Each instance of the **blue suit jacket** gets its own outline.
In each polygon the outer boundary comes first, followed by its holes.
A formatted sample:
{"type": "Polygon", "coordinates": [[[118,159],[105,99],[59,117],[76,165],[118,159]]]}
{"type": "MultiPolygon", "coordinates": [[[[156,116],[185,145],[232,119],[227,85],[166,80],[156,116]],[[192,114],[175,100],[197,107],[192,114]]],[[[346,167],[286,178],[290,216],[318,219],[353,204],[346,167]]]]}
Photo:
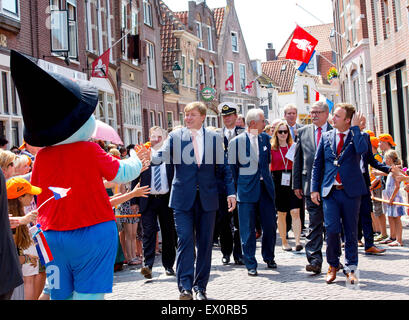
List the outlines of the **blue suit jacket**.
{"type": "Polygon", "coordinates": [[[365,183],[360,164],[361,156],[368,151],[368,145],[358,126],[352,126],[341,151],[346,150],[338,161],[339,167],[333,165],[336,158],[336,129],[323,133],[315,157],[312,171],[311,186],[311,192],[321,192],[322,197],[328,196],[333,186],[338,171],[339,171],[342,183],[345,191],[349,197],[356,197],[364,195],[368,193],[368,189],[365,183]]]}
{"type": "Polygon", "coordinates": [[[199,190],[201,204],[204,211],[216,211],[219,207],[218,188],[216,176],[216,168],[223,171],[224,182],[226,186],[227,195],[235,195],[235,189],[231,171],[226,162],[223,145],[223,141],[220,135],[215,132],[202,128],[204,139],[204,151],[200,169],[196,163],[190,131],[186,128],[182,128],[171,133],[159,152],[157,157],[152,158],[153,163],[158,164],[164,161],[174,166],[174,175],[171,190],[169,207],[176,210],[188,211],[193,207],[196,196],[197,190],[199,190]]]}
{"type": "Polygon", "coordinates": [[[269,194],[274,201],[275,197],[274,184],[269,170],[269,166],[271,159],[271,151],[270,136],[263,132],[258,136],[259,154],[258,159],[255,152],[251,148],[250,139],[245,131],[230,141],[228,152],[228,160],[231,165],[234,179],[237,185],[237,201],[244,202],[254,203],[259,201],[260,193],[260,177],[262,177],[269,194]]]}

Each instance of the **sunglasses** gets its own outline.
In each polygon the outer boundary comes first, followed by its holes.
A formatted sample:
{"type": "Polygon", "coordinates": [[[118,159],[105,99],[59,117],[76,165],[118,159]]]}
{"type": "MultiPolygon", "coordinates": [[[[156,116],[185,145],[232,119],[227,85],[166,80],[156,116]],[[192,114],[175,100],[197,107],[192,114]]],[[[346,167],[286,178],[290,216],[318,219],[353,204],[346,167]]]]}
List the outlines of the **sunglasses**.
{"type": "Polygon", "coordinates": [[[286,130],[278,130],[277,132],[280,134],[286,134],[289,132],[286,130]]]}

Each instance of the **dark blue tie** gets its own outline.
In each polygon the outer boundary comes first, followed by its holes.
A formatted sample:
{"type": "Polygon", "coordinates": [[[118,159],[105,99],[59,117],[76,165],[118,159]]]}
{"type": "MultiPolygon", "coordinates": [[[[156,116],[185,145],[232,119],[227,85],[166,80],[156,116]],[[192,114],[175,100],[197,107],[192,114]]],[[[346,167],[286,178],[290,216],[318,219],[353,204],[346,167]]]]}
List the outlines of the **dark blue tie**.
{"type": "Polygon", "coordinates": [[[160,192],[161,190],[161,179],[160,166],[154,166],[154,186],[156,190],[156,191],[160,192]]]}

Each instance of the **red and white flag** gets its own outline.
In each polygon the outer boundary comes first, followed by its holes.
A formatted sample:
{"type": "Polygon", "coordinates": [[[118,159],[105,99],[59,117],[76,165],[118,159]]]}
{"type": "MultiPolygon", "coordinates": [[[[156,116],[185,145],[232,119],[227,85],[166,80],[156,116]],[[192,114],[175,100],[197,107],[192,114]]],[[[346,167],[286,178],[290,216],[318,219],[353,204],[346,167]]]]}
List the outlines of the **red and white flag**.
{"type": "Polygon", "coordinates": [[[225,90],[228,91],[234,91],[234,74],[233,74],[226,80],[225,85],[225,90]]]}
{"type": "Polygon", "coordinates": [[[250,94],[252,88],[255,81],[254,79],[253,81],[252,81],[248,84],[245,86],[245,91],[248,93],[246,94],[250,94]]]}
{"type": "Polygon", "coordinates": [[[102,78],[106,78],[108,77],[109,59],[110,53],[110,49],[109,49],[103,53],[100,57],[93,61],[92,66],[92,72],[91,77],[102,78]]]}
{"type": "Polygon", "coordinates": [[[308,64],[317,44],[318,44],[318,40],[311,35],[303,29],[297,25],[296,29],[295,29],[286,55],[286,59],[291,59],[299,61],[308,64]]]}

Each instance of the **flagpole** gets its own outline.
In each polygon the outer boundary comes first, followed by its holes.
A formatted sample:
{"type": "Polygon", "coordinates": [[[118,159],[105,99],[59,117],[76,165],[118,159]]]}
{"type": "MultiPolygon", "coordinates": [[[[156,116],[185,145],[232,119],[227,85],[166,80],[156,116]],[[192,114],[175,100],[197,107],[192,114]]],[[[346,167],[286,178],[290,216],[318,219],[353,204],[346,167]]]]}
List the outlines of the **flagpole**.
{"type": "Polygon", "coordinates": [[[41,204],[37,209],[38,210],[45,204],[49,201],[55,197],[53,196],[51,196],[51,197],[41,204]]]}
{"type": "Polygon", "coordinates": [[[130,30],[125,34],[118,40],[109,48],[107,50],[111,49],[117,44],[125,37],[130,33],[131,33],[131,30],[130,30]]]}

